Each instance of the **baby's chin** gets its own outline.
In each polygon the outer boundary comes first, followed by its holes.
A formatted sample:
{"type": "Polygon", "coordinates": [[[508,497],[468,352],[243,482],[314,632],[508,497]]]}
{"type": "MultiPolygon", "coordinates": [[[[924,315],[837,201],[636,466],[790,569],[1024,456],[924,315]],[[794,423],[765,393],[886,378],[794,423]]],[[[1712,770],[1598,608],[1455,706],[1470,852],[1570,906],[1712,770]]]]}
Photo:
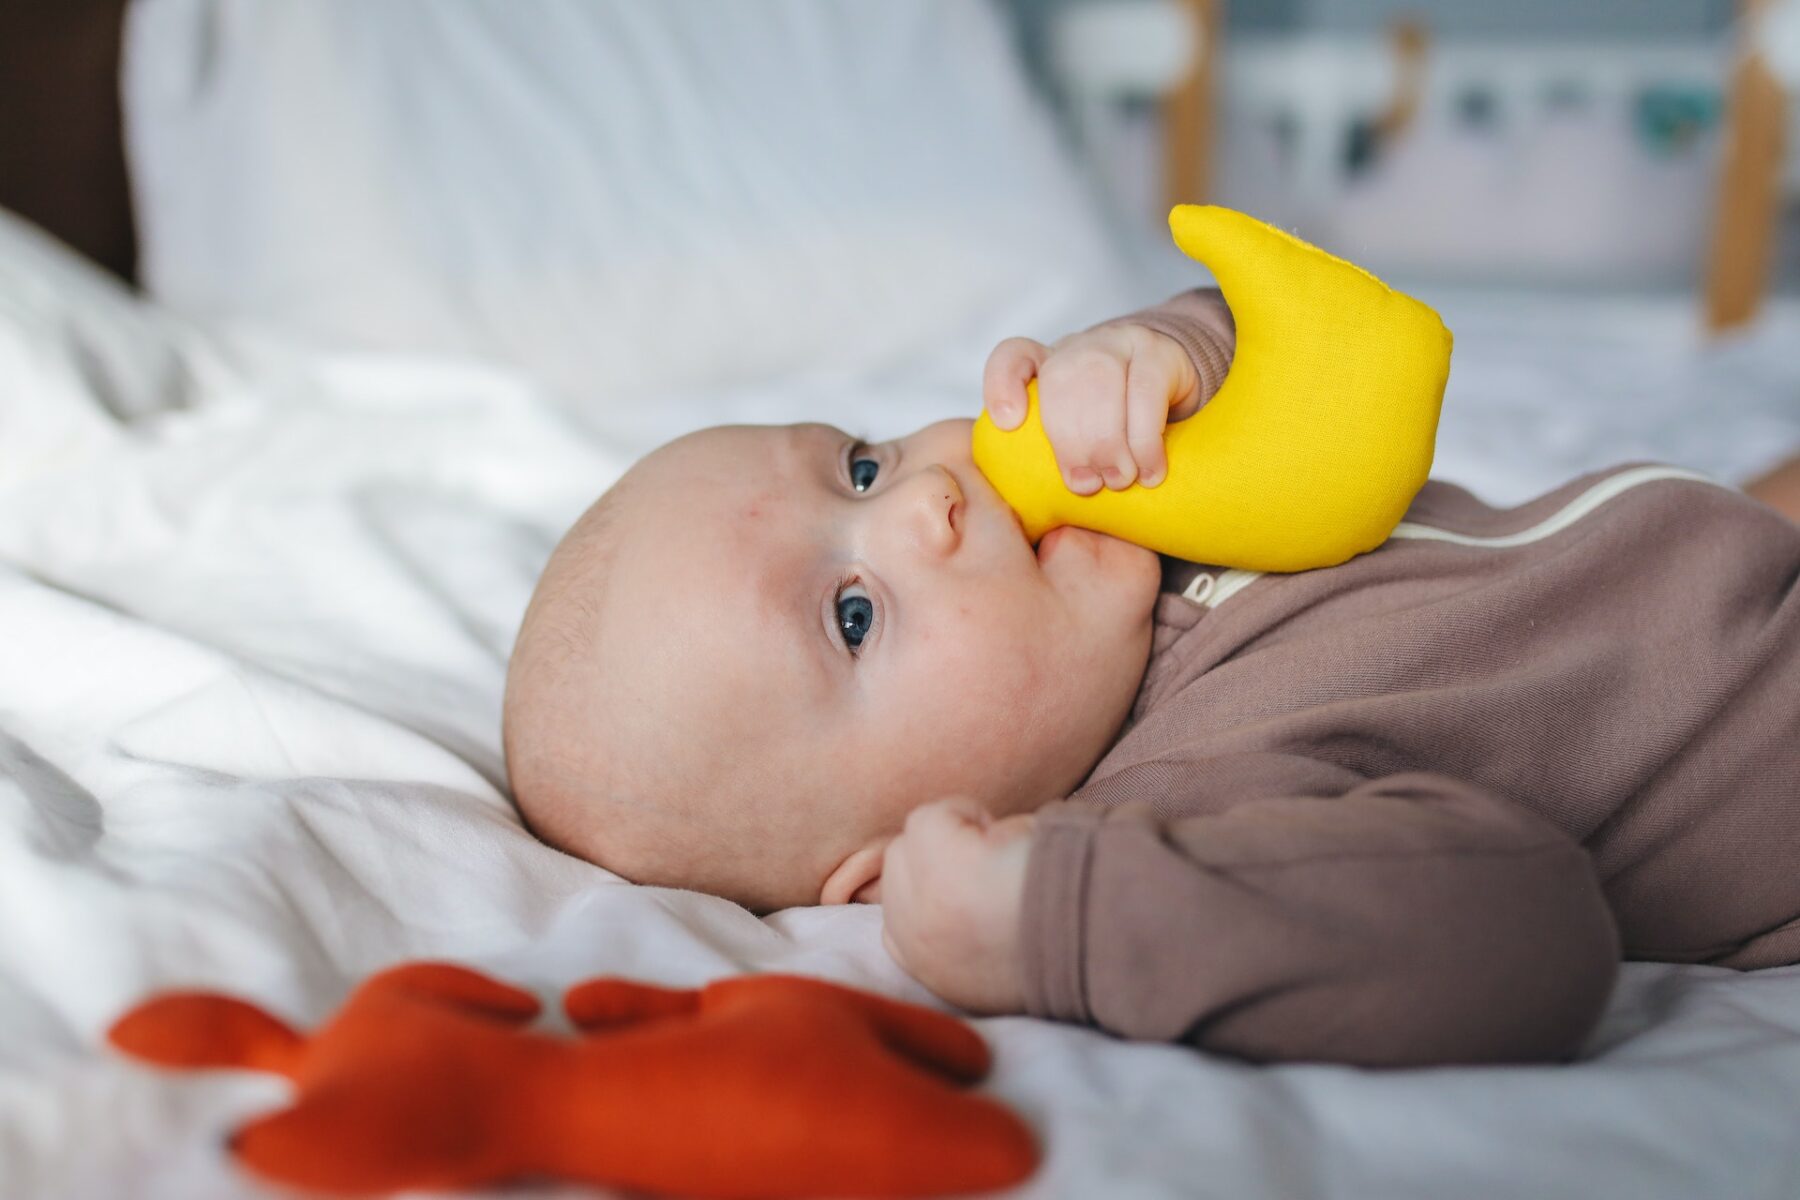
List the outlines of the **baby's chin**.
{"type": "Polygon", "coordinates": [[[1150,566],[1158,566],[1159,560],[1155,552],[1119,538],[1077,526],[1057,526],[1044,535],[1035,548],[1040,566],[1047,571],[1061,569],[1086,569],[1085,563],[1109,567],[1133,561],[1150,566]],[[1073,568],[1056,565],[1072,558],[1076,559],[1073,568]]]}

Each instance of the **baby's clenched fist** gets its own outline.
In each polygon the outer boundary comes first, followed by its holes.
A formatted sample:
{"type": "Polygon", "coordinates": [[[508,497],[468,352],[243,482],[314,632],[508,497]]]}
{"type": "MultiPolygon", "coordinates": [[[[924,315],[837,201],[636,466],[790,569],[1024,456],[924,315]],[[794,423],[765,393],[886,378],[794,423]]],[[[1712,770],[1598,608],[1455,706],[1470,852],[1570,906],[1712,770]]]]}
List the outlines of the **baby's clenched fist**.
{"type": "Polygon", "coordinates": [[[1019,934],[1026,867],[1036,817],[1028,813],[996,819],[970,800],[956,797],[921,805],[909,814],[903,830],[885,849],[879,896],[884,912],[884,943],[894,960],[939,997],[966,1010],[987,1014],[1024,1012],[1023,973],[1019,934]]]}
{"type": "Polygon", "coordinates": [[[1036,376],[1040,419],[1068,488],[1086,496],[1105,486],[1120,491],[1137,481],[1154,488],[1166,474],[1163,434],[1167,423],[1192,415],[1201,402],[1199,376],[1185,348],[1169,336],[1133,323],[1116,323],[1073,334],[1047,347],[1029,338],[1005,339],[991,353],[984,371],[984,403],[991,420],[1003,431],[1018,427],[1027,412],[1026,384],[1036,376]]]}

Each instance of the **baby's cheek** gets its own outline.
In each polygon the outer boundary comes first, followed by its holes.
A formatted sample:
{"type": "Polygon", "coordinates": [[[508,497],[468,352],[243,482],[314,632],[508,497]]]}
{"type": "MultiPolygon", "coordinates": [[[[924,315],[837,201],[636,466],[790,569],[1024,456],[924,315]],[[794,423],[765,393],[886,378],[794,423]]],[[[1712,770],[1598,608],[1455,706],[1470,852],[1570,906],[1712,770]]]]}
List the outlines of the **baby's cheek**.
{"type": "Polygon", "coordinates": [[[1021,691],[1028,695],[1055,683],[1047,666],[1057,656],[1049,651],[1060,630],[1053,611],[1048,611],[1041,595],[993,571],[945,586],[931,599],[938,601],[926,618],[929,640],[924,647],[932,672],[959,695],[968,695],[984,708],[1019,700],[1021,691]]]}
{"type": "Polygon", "coordinates": [[[1043,641],[1051,635],[1029,620],[1018,620],[1009,615],[998,615],[987,621],[968,625],[953,658],[963,694],[978,697],[981,710],[1016,736],[1022,732],[1020,722],[1029,720],[1056,685],[1043,641]]]}

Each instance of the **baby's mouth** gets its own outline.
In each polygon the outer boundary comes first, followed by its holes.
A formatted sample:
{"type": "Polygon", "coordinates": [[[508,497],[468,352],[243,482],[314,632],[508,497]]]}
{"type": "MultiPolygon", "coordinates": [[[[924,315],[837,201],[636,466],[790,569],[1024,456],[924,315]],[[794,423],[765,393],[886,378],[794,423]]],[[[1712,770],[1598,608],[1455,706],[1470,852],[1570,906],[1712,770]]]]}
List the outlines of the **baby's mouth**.
{"type": "Polygon", "coordinates": [[[1045,533],[1039,540],[1035,549],[1035,555],[1040,567],[1044,564],[1048,555],[1052,552],[1054,546],[1059,545],[1066,533],[1072,527],[1064,525],[1054,527],[1045,533]]]}
{"type": "MultiPolygon", "coordinates": [[[[992,504],[1002,510],[1018,532],[1021,542],[1036,556],[1034,545],[1026,532],[1022,519],[1013,507],[1006,503],[988,479],[978,469],[972,474],[979,479],[982,487],[992,500],[992,504]]],[[[975,506],[970,494],[970,489],[965,487],[964,494],[965,501],[971,509],[975,506]]]]}
{"type": "Polygon", "coordinates": [[[1021,517],[1008,505],[1006,511],[1019,535],[1020,539],[1027,550],[1031,552],[1035,561],[1041,565],[1042,559],[1041,553],[1043,545],[1043,538],[1034,544],[1026,531],[1021,517]]]}

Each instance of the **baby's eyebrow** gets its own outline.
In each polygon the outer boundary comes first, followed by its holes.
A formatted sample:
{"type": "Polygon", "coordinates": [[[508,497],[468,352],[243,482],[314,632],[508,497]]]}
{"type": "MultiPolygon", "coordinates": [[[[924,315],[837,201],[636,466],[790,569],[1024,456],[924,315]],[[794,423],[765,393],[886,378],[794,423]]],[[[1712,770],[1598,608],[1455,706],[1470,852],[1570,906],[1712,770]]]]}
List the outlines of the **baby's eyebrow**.
{"type": "MultiPolygon", "coordinates": [[[[781,619],[775,622],[789,629],[790,654],[807,663],[807,672],[814,676],[811,694],[820,695],[836,690],[842,666],[828,633],[819,620],[817,584],[820,577],[815,565],[798,571],[788,564],[769,564],[763,584],[764,594],[772,597],[786,592],[788,599],[781,607],[798,619],[781,619]]],[[[837,477],[836,466],[837,453],[849,435],[825,423],[808,423],[791,428],[786,442],[783,466],[791,468],[790,482],[807,482],[828,491],[837,477]]]]}
{"type": "Polygon", "coordinates": [[[837,452],[850,437],[845,432],[828,424],[814,423],[803,427],[812,441],[817,443],[816,450],[825,460],[827,466],[835,468],[837,452]]]}

